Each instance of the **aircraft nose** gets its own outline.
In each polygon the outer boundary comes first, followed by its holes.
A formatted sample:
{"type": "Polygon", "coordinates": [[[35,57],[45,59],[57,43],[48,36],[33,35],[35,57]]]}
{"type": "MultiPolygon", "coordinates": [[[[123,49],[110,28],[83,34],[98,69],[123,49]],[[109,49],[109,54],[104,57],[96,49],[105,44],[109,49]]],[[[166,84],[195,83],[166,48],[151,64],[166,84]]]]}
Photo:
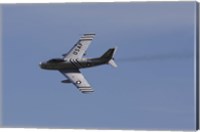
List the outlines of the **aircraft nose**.
{"type": "Polygon", "coordinates": [[[39,66],[42,68],[43,63],[41,62],[40,61],[39,66]]]}

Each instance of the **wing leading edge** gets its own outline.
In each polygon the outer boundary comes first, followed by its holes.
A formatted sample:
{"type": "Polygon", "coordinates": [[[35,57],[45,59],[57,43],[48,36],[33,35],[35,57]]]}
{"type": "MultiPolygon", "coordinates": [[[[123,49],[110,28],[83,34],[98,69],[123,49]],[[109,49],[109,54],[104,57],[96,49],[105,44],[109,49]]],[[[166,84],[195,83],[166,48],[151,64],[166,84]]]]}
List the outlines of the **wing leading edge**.
{"type": "Polygon", "coordinates": [[[82,74],[78,69],[71,69],[69,70],[60,70],[60,72],[74,84],[79,90],[83,93],[93,92],[94,91],[91,86],[82,74]]]}
{"type": "Polygon", "coordinates": [[[82,58],[88,48],[92,41],[95,36],[95,34],[84,34],[79,40],[72,48],[69,52],[63,55],[64,56],[64,60],[71,59],[71,58],[74,59],[78,58],[82,58]]]}

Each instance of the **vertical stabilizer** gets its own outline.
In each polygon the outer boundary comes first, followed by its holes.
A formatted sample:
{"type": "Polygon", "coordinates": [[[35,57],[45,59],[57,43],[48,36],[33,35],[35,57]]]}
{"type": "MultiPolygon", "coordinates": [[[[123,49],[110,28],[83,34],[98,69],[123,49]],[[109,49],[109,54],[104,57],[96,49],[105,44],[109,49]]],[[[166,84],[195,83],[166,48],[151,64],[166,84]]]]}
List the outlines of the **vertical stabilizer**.
{"type": "Polygon", "coordinates": [[[107,63],[114,67],[117,67],[117,65],[114,60],[114,55],[117,49],[117,47],[113,48],[111,48],[106,51],[101,57],[101,58],[109,60],[108,61],[107,63]]]}

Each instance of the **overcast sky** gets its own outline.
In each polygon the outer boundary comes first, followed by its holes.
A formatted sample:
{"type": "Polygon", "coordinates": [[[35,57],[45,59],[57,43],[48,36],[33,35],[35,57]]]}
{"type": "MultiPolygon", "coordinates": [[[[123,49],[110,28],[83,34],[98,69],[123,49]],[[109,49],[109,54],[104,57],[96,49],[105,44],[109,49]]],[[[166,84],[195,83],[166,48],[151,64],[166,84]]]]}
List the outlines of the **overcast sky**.
{"type": "Polygon", "coordinates": [[[58,4],[3,5],[3,111],[3,125],[7,127],[34,127],[57,128],[77,128],[122,129],[140,129],[144,130],[148,129],[181,130],[195,130],[195,84],[194,71],[195,19],[195,2],[153,2],[141,3],[134,3],[128,3],[58,4]],[[87,57],[96,57],[100,56],[109,48],[117,46],[118,48],[115,58],[118,68],[113,68],[108,65],[101,66],[94,68],[80,70],[92,86],[95,92],[90,94],[82,94],[73,84],[64,84],[60,82],[66,78],[63,75],[56,71],[41,70],[39,66],[39,62],[54,58],[62,57],[61,55],[69,50],[78,40],[81,35],[90,32],[97,34],[87,52],[87,57]]]}

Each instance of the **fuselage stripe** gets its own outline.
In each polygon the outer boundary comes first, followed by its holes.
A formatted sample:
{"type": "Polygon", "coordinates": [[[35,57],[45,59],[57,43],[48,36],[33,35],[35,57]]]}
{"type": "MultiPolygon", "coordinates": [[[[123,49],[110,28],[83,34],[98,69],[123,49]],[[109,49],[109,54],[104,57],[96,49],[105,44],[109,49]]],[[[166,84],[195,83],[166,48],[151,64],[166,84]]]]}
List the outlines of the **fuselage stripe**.
{"type": "Polygon", "coordinates": [[[76,59],[76,62],[82,67],[84,66],[76,59]]]}
{"type": "Polygon", "coordinates": [[[73,58],[72,61],[77,67],[81,67],[73,58]]]}
{"type": "Polygon", "coordinates": [[[70,58],[70,60],[71,64],[76,68],[78,68],[73,62],[70,58]]]}

